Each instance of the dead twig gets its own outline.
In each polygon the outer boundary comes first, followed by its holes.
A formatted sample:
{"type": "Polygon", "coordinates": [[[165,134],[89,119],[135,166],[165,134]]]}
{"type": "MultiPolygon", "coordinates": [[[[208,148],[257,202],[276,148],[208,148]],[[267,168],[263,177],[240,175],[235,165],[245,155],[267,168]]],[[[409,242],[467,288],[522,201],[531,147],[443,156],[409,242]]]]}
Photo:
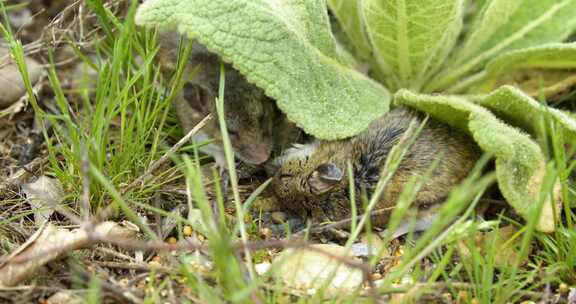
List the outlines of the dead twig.
{"type": "Polygon", "coordinates": [[[133,270],[144,271],[148,272],[152,270],[157,271],[155,272],[169,273],[173,270],[169,268],[162,266],[150,266],[146,264],[135,263],[113,262],[94,262],[99,266],[106,268],[122,269],[127,270],[133,270]]]}
{"type": "Polygon", "coordinates": [[[109,222],[103,222],[94,227],[93,231],[89,234],[86,229],[69,230],[55,227],[54,225],[48,224],[39,229],[30,239],[7,257],[0,258],[0,286],[14,286],[33,275],[41,267],[47,263],[75,250],[89,247],[93,245],[92,237],[103,239],[109,238],[126,239],[133,237],[134,231],[125,228],[115,223],[109,222]]]}
{"type": "MultiPolygon", "coordinates": [[[[328,224],[320,224],[313,226],[307,230],[303,230],[294,234],[294,237],[300,237],[304,235],[309,232],[310,233],[317,234],[332,230],[333,229],[345,228],[349,228],[352,222],[352,218],[345,219],[328,224]]],[[[390,214],[396,207],[389,207],[387,208],[377,209],[370,212],[370,216],[373,217],[390,214]]],[[[361,214],[357,216],[358,220],[362,218],[365,214],[361,214]]]]}

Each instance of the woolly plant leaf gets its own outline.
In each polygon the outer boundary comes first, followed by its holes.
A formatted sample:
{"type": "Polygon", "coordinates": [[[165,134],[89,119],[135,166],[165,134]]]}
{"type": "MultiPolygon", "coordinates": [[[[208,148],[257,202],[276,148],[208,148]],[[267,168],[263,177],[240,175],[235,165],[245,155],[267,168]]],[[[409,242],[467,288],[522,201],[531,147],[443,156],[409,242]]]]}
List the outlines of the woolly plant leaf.
{"type": "Polygon", "coordinates": [[[360,0],[328,0],[328,4],[331,10],[336,17],[342,29],[352,44],[356,54],[362,59],[368,59],[371,55],[371,47],[363,27],[361,11],[360,10],[360,0]]]}
{"type": "Polygon", "coordinates": [[[310,134],[323,139],[338,139],[354,135],[365,129],[369,123],[387,111],[389,104],[389,93],[385,88],[344,64],[330,31],[325,0],[288,0],[278,1],[256,0],[148,0],[139,7],[136,16],[136,23],[150,27],[176,28],[200,42],[229,62],[251,82],[263,89],[267,95],[276,100],[279,107],[289,118],[310,134]]]}
{"type": "Polygon", "coordinates": [[[469,57],[485,44],[496,31],[502,26],[509,22],[512,16],[521,4],[522,1],[510,0],[490,0],[484,2],[481,6],[477,7],[478,13],[470,27],[471,29],[459,55],[461,57],[469,57]]]}
{"type": "Polygon", "coordinates": [[[489,95],[474,101],[478,104],[489,109],[500,118],[534,134],[538,134],[540,123],[548,116],[558,127],[557,131],[562,131],[564,137],[567,142],[576,142],[576,120],[560,110],[552,108],[538,102],[515,87],[509,86],[503,86],[489,95]]]}
{"type": "Polygon", "coordinates": [[[481,16],[476,23],[478,27],[471,31],[464,41],[464,47],[456,51],[447,68],[426,87],[426,91],[439,91],[447,88],[466,75],[482,69],[488,60],[508,51],[526,48],[543,44],[564,41],[576,28],[576,0],[491,0],[485,2],[481,16]]]}
{"type": "Polygon", "coordinates": [[[366,31],[371,42],[380,73],[384,75],[384,80],[391,89],[408,88],[419,90],[425,82],[428,75],[442,64],[455,43],[462,26],[463,0],[362,0],[362,9],[366,31]]]}
{"type": "Polygon", "coordinates": [[[492,77],[507,72],[519,69],[539,68],[540,69],[572,69],[576,68],[576,43],[554,43],[508,52],[490,61],[486,67],[486,72],[492,77]]]}
{"type": "MultiPolygon", "coordinates": [[[[533,98],[541,100],[546,100],[550,102],[558,103],[563,101],[570,100],[570,93],[572,88],[576,87],[576,73],[572,70],[550,69],[519,69],[512,72],[502,74],[493,79],[482,81],[483,79],[477,80],[481,82],[471,85],[472,87],[466,89],[467,94],[488,94],[496,88],[506,85],[512,85],[520,89],[525,93],[533,98]]],[[[462,90],[457,91],[462,93],[462,90]]]]}
{"type": "MultiPolygon", "coordinates": [[[[401,90],[395,96],[395,104],[409,106],[421,111],[440,121],[469,133],[483,151],[494,155],[496,162],[496,172],[499,188],[506,199],[519,214],[528,219],[537,206],[537,202],[544,177],[546,160],[538,144],[532,140],[530,136],[502,122],[486,109],[463,98],[451,96],[437,96],[416,94],[406,90],[401,90]]],[[[551,201],[547,201],[544,205],[537,227],[541,231],[549,232],[555,230],[554,207],[551,201]]]]}
{"type": "MultiPolygon", "coordinates": [[[[553,71],[558,70],[568,70],[576,68],[576,43],[552,43],[524,49],[511,51],[503,54],[489,61],[482,76],[478,81],[480,83],[478,86],[482,92],[487,92],[491,90],[498,84],[502,84],[503,78],[524,72],[531,72],[536,70],[546,72],[546,77],[542,77],[543,81],[554,76],[549,70],[553,71]]],[[[572,76],[576,77],[576,73],[572,71],[566,73],[565,80],[572,76]]],[[[553,82],[560,83],[555,78],[553,82]]]]}

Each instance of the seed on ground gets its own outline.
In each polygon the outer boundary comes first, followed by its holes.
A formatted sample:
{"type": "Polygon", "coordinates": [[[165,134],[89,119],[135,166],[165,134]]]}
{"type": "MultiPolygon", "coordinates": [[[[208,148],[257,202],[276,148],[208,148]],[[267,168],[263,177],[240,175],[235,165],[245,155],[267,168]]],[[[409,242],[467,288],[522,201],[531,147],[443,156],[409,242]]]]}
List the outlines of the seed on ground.
{"type": "Polygon", "coordinates": [[[193,230],[191,226],[184,226],[183,228],[183,232],[184,236],[191,236],[193,232],[193,230]]]}

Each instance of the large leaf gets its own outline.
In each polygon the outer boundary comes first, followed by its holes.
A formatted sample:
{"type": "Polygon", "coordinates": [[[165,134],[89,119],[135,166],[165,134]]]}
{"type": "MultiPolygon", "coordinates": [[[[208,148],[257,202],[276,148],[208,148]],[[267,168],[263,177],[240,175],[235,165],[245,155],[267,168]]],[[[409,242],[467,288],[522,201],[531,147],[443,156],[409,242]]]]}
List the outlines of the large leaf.
{"type": "Polygon", "coordinates": [[[448,68],[431,83],[427,86],[426,91],[436,91],[445,89],[467,74],[481,69],[489,59],[508,51],[536,46],[541,44],[564,41],[576,28],[576,0],[486,0],[480,19],[475,23],[479,26],[471,31],[465,40],[464,45],[453,57],[448,68]]]}
{"type": "Polygon", "coordinates": [[[539,124],[545,117],[548,117],[556,123],[558,130],[563,132],[564,137],[567,142],[576,142],[576,120],[560,110],[549,107],[539,103],[515,87],[509,86],[503,86],[489,95],[476,101],[476,103],[487,108],[504,120],[514,124],[534,134],[538,134],[539,124]]]}
{"type": "Polygon", "coordinates": [[[362,59],[369,59],[371,55],[371,47],[363,27],[361,11],[360,10],[360,0],[328,0],[328,3],[331,10],[336,17],[342,29],[352,43],[357,55],[362,59]]]}
{"type": "MultiPolygon", "coordinates": [[[[395,96],[395,104],[409,106],[429,114],[433,118],[463,130],[469,132],[478,144],[485,152],[493,154],[496,159],[496,171],[499,187],[506,200],[513,206],[518,213],[527,218],[529,217],[537,206],[537,202],[543,181],[545,170],[545,158],[539,146],[526,134],[502,122],[486,109],[460,97],[446,96],[437,96],[416,94],[406,90],[401,90],[395,96]]],[[[555,229],[554,211],[552,202],[547,201],[544,206],[537,226],[539,230],[549,232],[555,229]]]]}
{"type": "Polygon", "coordinates": [[[496,88],[506,85],[512,85],[518,88],[531,97],[556,103],[562,102],[570,99],[571,92],[576,85],[576,70],[544,69],[531,68],[533,69],[523,69],[513,70],[508,73],[501,74],[494,78],[487,78],[487,74],[483,73],[469,83],[470,88],[466,87],[460,87],[449,93],[461,93],[465,91],[468,94],[488,94],[496,88]]]}
{"type": "Polygon", "coordinates": [[[521,1],[509,0],[490,0],[492,1],[487,1],[480,7],[476,8],[479,12],[475,17],[474,21],[471,25],[471,30],[459,56],[465,57],[469,57],[479,48],[483,46],[486,42],[499,28],[507,23],[521,4],[521,1]]]}
{"type": "Polygon", "coordinates": [[[373,47],[374,53],[380,69],[385,76],[385,80],[391,89],[408,88],[418,90],[425,82],[428,75],[442,64],[455,43],[462,24],[463,0],[363,0],[362,9],[367,32],[373,47]]]}
{"type": "MultiPolygon", "coordinates": [[[[500,85],[515,75],[520,74],[519,78],[526,79],[530,79],[530,74],[534,74],[538,77],[542,76],[542,79],[534,79],[537,85],[548,80],[556,83],[547,84],[543,89],[552,86],[556,86],[561,82],[554,76],[559,76],[563,79],[569,79],[573,76],[576,77],[576,72],[557,73],[552,70],[568,70],[576,68],[576,43],[553,43],[524,49],[511,51],[503,54],[489,61],[481,75],[475,82],[479,83],[477,90],[487,92],[492,90],[496,85],[500,85]]],[[[542,88],[534,88],[526,87],[525,90],[536,91],[542,88]]]]}
{"type": "Polygon", "coordinates": [[[502,55],[490,61],[486,67],[486,71],[489,76],[493,77],[503,73],[519,69],[537,68],[542,69],[572,69],[576,68],[576,43],[552,43],[509,52],[502,55]]]}
{"type": "Polygon", "coordinates": [[[337,139],[354,135],[365,129],[370,122],[388,110],[389,94],[385,88],[345,65],[330,33],[325,0],[191,0],[187,1],[171,0],[150,0],[141,5],[136,16],[136,22],[142,25],[172,28],[177,26],[179,30],[198,40],[235,67],[251,82],[265,90],[266,94],[277,101],[278,106],[289,118],[309,133],[323,139],[337,139]]]}
{"type": "Polygon", "coordinates": [[[452,87],[448,93],[486,93],[491,91],[495,88],[507,84],[513,84],[521,88],[531,96],[550,98],[569,90],[576,82],[576,47],[576,43],[552,43],[506,52],[489,61],[484,70],[463,80],[460,85],[452,87]]]}

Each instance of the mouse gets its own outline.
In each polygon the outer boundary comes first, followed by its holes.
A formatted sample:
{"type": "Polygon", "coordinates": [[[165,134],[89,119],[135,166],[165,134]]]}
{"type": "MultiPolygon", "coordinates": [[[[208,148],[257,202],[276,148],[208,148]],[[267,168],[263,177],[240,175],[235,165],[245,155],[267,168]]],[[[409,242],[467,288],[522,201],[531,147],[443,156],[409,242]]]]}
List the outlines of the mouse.
{"type": "MultiPolygon", "coordinates": [[[[246,164],[249,171],[266,164],[271,164],[272,159],[293,143],[303,138],[303,132],[280,111],[276,105],[274,100],[268,97],[262,89],[251,83],[237,70],[230,64],[225,62],[216,54],[209,51],[206,47],[197,41],[193,41],[192,50],[184,71],[185,83],[182,90],[176,97],[174,101],[174,106],[184,132],[188,132],[207,115],[211,114],[216,118],[217,114],[215,103],[218,93],[220,81],[220,66],[224,64],[225,74],[224,107],[225,122],[233,150],[237,159],[246,164]]],[[[201,143],[200,151],[213,157],[217,165],[222,168],[226,167],[221,131],[217,119],[212,120],[191,139],[196,143],[201,143]]],[[[174,71],[178,57],[179,43],[187,43],[188,39],[175,32],[161,33],[159,40],[160,48],[158,54],[160,64],[165,70],[174,71]]]]}
{"type": "MultiPolygon", "coordinates": [[[[364,207],[360,198],[364,192],[370,197],[375,190],[390,151],[400,140],[412,121],[423,122],[423,115],[413,110],[403,107],[397,107],[371,123],[367,129],[358,135],[344,140],[330,141],[316,140],[304,145],[298,145],[285,151],[276,161],[278,168],[270,185],[277,201],[282,207],[295,212],[304,218],[311,218],[314,222],[335,221],[349,218],[351,213],[351,205],[349,193],[350,186],[346,163],[351,162],[354,185],[357,201],[353,202],[360,211],[364,207]]],[[[395,173],[389,181],[378,201],[375,210],[394,206],[406,184],[414,176],[423,176],[436,161],[436,166],[431,175],[416,195],[413,206],[431,206],[444,200],[455,186],[468,176],[481,154],[480,149],[469,136],[430,118],[404,157],[395,173]]],[[[373,220],[375,226],[384,226],[387,220],[386,215],[373,220]]]]}

